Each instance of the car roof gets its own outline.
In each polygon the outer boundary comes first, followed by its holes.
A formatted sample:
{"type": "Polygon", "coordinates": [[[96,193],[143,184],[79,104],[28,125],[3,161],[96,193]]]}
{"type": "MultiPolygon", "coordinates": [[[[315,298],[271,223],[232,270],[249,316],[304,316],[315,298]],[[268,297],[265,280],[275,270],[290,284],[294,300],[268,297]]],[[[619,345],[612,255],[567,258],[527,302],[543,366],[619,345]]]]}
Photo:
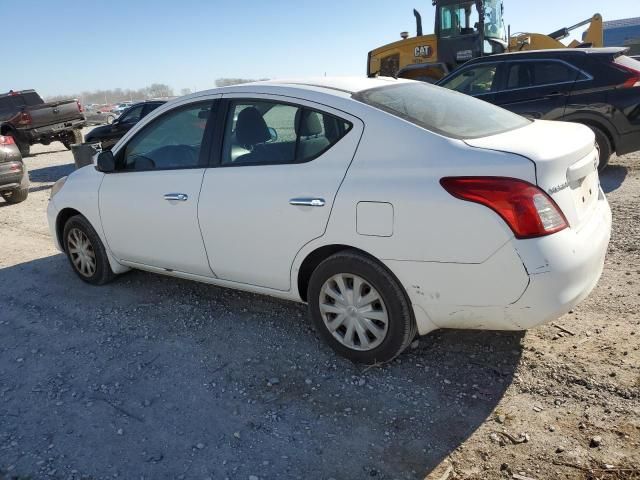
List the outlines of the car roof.
{"type": "Polygon", "coordinates": [[[409,80],[397,79],[390,77],[381,77],[371,78],[370,77],[324,77],[300,79],[301,78],[283,79],[278,79],[254,82],[222,87],[202,92],[198,92],[198,95],[209,93],[223,93],[246,92],[254,87],[277,87],[294,88],[309,91],[321,92],[341,96],[350,96],[355,93],[365,90],[401,83],[410,82],[409,80]]]}
{"type": "Polygon", "coordinates": [[[481,57],[471,60],[466,64],[505,60],[507,59],[520,58],[529,56],[536,57],[548,57],[550,58],[561,57],[565,55],[614,55],[627,51],[629,47],[607,47],[603,48],[566,48],[556,49],[534,50],[530,50],[515,52],[510,52],[481,57]]]}

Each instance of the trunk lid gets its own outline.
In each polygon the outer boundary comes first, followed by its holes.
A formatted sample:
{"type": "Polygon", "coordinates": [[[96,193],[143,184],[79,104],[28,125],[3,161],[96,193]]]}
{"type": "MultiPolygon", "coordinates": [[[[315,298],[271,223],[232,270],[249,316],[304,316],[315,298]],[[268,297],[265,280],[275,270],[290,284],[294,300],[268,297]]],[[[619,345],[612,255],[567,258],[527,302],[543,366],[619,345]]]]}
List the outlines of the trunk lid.
{"type": "Polygon", "coordinates": [[[59,102],[54,102],[28,107],[26,109],[32,117],[32,126],[36,128],[69,121],[76,120],[83,118],[83,114],[79,110],[76,100],[66,100],[59,102]]]}
{"type": "Polygon", "coordinates": [[[597,168],[599,157],[595,145],[594,133],[587,127],[576,123],[544,121],[536,121],[525,127],[493,136],[464,141],[472,147],[519,154],[532,162],[536,172],[537,185],[551,197],[561,209],[572,228],[577,229],[584,223],[595,208],[600,188],[597,168]]]}

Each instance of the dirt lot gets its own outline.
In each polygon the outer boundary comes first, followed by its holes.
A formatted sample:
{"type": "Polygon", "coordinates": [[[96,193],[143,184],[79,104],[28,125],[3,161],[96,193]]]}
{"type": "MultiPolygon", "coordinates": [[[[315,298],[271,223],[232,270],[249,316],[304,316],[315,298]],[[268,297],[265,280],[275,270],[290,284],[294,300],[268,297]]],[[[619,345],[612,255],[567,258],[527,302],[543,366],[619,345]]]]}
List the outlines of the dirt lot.
{"type": "Polygon", "coordinates": [[[602,180],[614,211],[614,233],[604,275],[591,298],[557,322],[526,333],[440,331],[427,337],[391,365],[367,369],[338,358],[317,339],[307,320],[305,306],[140,272],[131,272],[107,287],[89,287],[75,277],[64,256],[55,251],[46,224],[45,211],[52,182],[72,171],[71,155],[58,143],[32,149],[37,154],[27,159],[33,185],[27,202],[13,207],[0,201],[0,478],[251,479],[421,479],[431,473],[430,479],[606,479],[639,478],[640,448],[640,155],[615,158],[602,180]]]}

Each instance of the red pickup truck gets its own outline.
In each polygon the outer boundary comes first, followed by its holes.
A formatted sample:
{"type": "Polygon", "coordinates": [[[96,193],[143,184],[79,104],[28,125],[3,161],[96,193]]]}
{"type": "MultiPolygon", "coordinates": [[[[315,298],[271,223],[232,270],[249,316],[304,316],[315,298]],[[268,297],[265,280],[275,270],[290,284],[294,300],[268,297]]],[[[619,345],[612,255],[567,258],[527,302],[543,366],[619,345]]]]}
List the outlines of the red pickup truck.
{"type": "Polygon", "coordinates": [[[82,143],[81,129],[86,123],[81,103],[74,99],[45,103],[38,93],[33,90],[24,90],[22,91],[12,91],[0,95],[0,135],[13,137],[23,157],[29,155],[31,145],[38,144],[48,145],[53,141],[60,141],[68,149],[75,143],[82,143]]]}

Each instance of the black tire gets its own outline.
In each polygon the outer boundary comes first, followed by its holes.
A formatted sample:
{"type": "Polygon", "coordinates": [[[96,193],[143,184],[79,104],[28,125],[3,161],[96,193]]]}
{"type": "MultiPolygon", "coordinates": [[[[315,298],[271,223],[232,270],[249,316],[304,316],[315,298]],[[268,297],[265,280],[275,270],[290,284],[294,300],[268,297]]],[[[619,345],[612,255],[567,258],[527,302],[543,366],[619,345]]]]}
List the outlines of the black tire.
{"type": "Polygon", "coordinates": [[[599,152],[599,163],[598,168],[599,172],[604,171],[608,164],[612,153],[612,147],[611,142],[609,138],[605,132],[599,128],[591,125],[586,125],[591,129],[595,135],[596,139],[596,147],[599,152]]]}
{"type": "Polygon", "coordinates": [[[21,183],[20,187],[10,191],[6,192],[2,192],[2,196],[7,203],[13,204],[17,204],[23,202],[28,198],[30,182],[26,165],[23,164],[24,174],[21,183]]]}
{"type": "Polygon", "coordinates": [[[382,265],[376,261],[354,250],[346,250],[333,255],[322,262],[313,272],[310,279],[307,296],[311,319],[318,333],[329,346],[339,354],[355,362],[370,364],[387,362],[395,358],[407,348],[416,335],[417,330],[410,303],[403,288],[395,277],[382,265]],[[359,350],[348,347],[338,340],[334,336],[326,325],[320,307],[320,301],[323,285],[337,274],[356,275],[371,285],[381,296],[388,318],[388,325],[386,335],[380,344],[371,350],[359,350]]]}
{"type": "Polygon", "coordinates": [[[83,143],[83,137],[80,129],[74,129],[66,134],[65,138],[60,141],[69,151],[72,144],[79,144],[83,143]]]}
{"type": "Polygon", "coordinates": [[[115,275],[110,266],[104,246],[95,230],[84,216],[77,215],[70,218],[66,223],[63,230],[63,236],[61,242],[72,268],[81,279],[87,283],[94,285],[102,285],[108,283],[114,279],[115,275]],[[86,271],[82,271],[74,262],[71,251],[71,246],[73,241],[70,236],[75,232],[83,232],[90,244],[90,249],[93,253],[95,266],[93,272],[86,271]]]}

